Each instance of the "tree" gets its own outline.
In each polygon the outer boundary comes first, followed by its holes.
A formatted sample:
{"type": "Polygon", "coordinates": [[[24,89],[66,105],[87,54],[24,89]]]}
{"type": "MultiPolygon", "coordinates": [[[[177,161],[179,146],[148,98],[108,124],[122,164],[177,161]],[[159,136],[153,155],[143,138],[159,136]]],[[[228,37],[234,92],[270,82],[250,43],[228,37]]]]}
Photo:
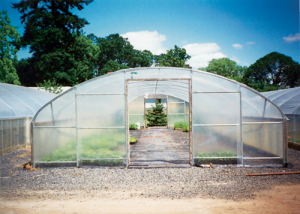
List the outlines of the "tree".
{"type": "Polygon", "coordinates": [[[159,102],[157,99],[156,102],[155,106],[151,106],[153,107],[149,110],[147,110],[146,116],[147,122],[148,120],[147,126],[166,126],[167,124],[167,116],[163,111],[164,107],[162,103],[159,103],[159,102]]]}
{"type": "Polygon", "coordinates": [[[154,57],[155,63],[156,61],[156,66],[163,67],[189,67],[185,65],[186,61],[192,57],[185,52],[187,51],[183,48],[179,48],[179,47],[175,45],[175,48],[173,49],[168,50],[166,54],[161,54],[154,57]]]}
{"type": "Polygon", "coordinates": [[[257,89],[262,90],[260,91],[268,90],[268,87],[272,89],[285,88],[288,86],[292,88],[300,85],[300,64],[292,60],[292,58],[276,52],[271,53],[266,55],[258,60],[250,66],[244,76],[244,80],[246,84],[257,89]]]}
{"type": "Polygon", "coordinates": [[[247,67],[245,66],[239,66],[235,61],[231,60],[228,58],[222,58],[218,59],[212,59],[209,63],[208,67],[200,68],[197,70],[203,70],[209,72],[226,77],[227,78],[233,79],[239,82],[243,82],[242,81],[243,76],[247,69],[247,67]]]}
{"type": "Polygon", "coordinates": [[[33,55],[34,60],[30,61],[35,64],[32,67],[36,76],[37,81],[42,82],[41,80],[56,79],[58,84],[65,85],[73,85],[92,77],[91,72],[93,65],[92,58],[93,53],[85,51],[85,49],[94,49],[91,41],[83,36],[81,30],[88,22],[84,19],[78,17],[70,12],[71,9],[76,8],[81,11],[84,5],[88,5],[93,0],[58,0],[54,1],[50,0],[23,0],[18,3],[13,3],[13,8],[17,9],[22,15],[21,20],[25,25],[25,31],[19,43],[17,43],[19,48],[30,46],[30,51],[33,55]]]}
{"type": "Polygon", "coordinates": [[[146,50],[143,51],[135,50],[128,40],[123,38],[118,34],[112,34],[104,38],[98,38],[93,34],[89,34],[87,37],[91,39],[95,45],[97,44],[101,51],[98,58],[97,63],[98,71],[99,71],[97,75],[102,75],[108,72],[112,72],[120,69],[128,68],[143,67],[148,67],[152,65],[153,55],[150,51],[146,50]]]}
{"type": "Polygon", "coordinates": [[[2,14],[0,11],[0,39],[1,37],[0,44],[0,82],[16,84],[16,85],[20,85],[21,84],[19,80],[15,66],[16,66],[18,61],[16,56],[17,50],[13,43],[19,41],[19,36],[21,35],[17,32],[17,28],[10,25],[10,20],[8,16],[7,11],[3,11],[2,14]]]}

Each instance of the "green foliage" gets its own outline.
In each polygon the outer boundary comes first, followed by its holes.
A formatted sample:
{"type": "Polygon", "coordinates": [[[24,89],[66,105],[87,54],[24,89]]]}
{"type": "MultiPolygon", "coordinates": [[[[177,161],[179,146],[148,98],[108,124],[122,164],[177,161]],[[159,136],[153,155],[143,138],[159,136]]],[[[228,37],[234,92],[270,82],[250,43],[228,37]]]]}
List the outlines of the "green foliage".
{"type": "MultiPolygon", "coordinates": [[[[112,135],[107,134],[101,135],[93,135],[86,137],[82,139],[81,152],[81,159],[87,159],[108,158],[124,158],[126,155],[126,151],[122,151],[117,147],[121,147],[125,144],[124,139],[124,135],[119,133],[115,133],[112,135]]],[[[45,157],[40,160],[44,161],[72,161],[76,160],[77,156],[76,150],[76,141],[70,141],[63,146],[57,149],[45,157]]]]}
{"type": "Polygon", "coordinates": [[[54,78],[52,82],[51,80],[45,81],[44,79],[44,83],[37,83],[37,87],[39,87],[39,89],[43,89],[51,93],[58,94],[62,92],[62,88],[61,85],[57,84],[55,79],[54,78]]]}
{"type": "Polygon", "coordinates": [[[187,51],[183,48],[179,48],[179,47],[175,45],[175,48],[173,49],[168,50],[166,54],[162,54],[160,55],[154,56],[154,59],[156,63],[156,66],[163,67],[188,67],[186,66],[185,65],[186,61],[192,57],[185,52],[187,51]]]}
{"type": "Polygon", "coordinates": [[[235,80],[239,82],[242,82],[244,73],[247,71],[247,67],[245,66],[239,66],[235,61],[231,60],[228,58],[221,58],[219,59],[214,59],[210,61],[208,67],[204,68],[200,68],[197,70],[201,70],[209,72],[229,78],[235,80]]]}
{"type": "MultiPolygon", "coordinates": [[[[34,1],[28,0],[23,0],[18,3],[13,3],[13,8],[17,9],[22,15],[21,20],[25,25],[25,31],[20,41],[16,43],[19,48],[30,46],[30,51],[33,55],[30,61],[30,73],[35,80],[34,84],[50,79],[55,78],[58,83],[62,85],[74,85],[94,77],[95,63],[99,52],[99,48],[93,44],[91,40],[81,34],[81,30],[88,22],[84,19],[80,18],[69,11],[74,8],[82,10],[84,5],[91,3],[91,0],[62,0],[58,1],[38,0],[34,1]]],[[[23,63],[22,67],[24,72],[24,67],[27,63],[23,63]]]]}
{"type": "Polygon", "coordinates": [[[129,129],[132,130],[136,130],[138,127],[138,125],[136,124],[129,124],[129,129]]]}
{"type": "Polygon", "coordinates": [[[138,139],[136,137],[130,136],[130,143],[136,143],[138,139]]]}
{"type": "Polygon", "coordinates": [[[102,75],[108,72],[113,72],[122,69],[140,67],[148,67],[152,65],[153,55],[150,51],[146,50],[143,51],[135,50],[131,44],[126,39],[122,37],[118,34],[112,34],[104,38],[98,38],[93,34],[89,34],[87,37],[91,39],[93,43],[97,45],[101,51],[98,57],[97,61],[97,65],[98,71],[97,75],[102,75]]]}
{"type": "Polygon", "coordinates": [[[158,103],[160,102],[157,99],[155,106],[151,106],[153,107],[149,110],[147,110],[146,117],[147,122],[147,126],[166,126],[167,124],[167,116],[163,111],[164,107],[162,103],[158,103]]]}
{"type": "Polygon", "coordinates": [[[285,88],[288,86],[292,88],[300,85],[300,64],[292,60],[292,58],[276,52],[271,53],[266,55],[258,60],[250,66],[244,76],[244,82],[248,85],[260,91],[267,91],[269,86],[274,86],[275,89],[281,88],[285,88]]]}
{"type": "Polygon", "coordinates": [[[16,85],[20,85],[21,84],[15,67],[17,63],[17,58],[16,54],[18,50],[15,48],[14,43],[19,41],[19,35],[21,35],[17,32],[17,28],[10,25],[10,20],[8,16],[7,11],[3,11],[2,14],[0,11],[0,39],[1,37],[0,44],[0,82],[7,83],[11,83],[16,85]]]}
{"type": "Polygon", "coordinates": [[[176,122],[174,123],[174,127],[175,131],[177,129],[184,129],[181,131],[185,132],[188,132],[189,130],[189,122],[176,122]]]}

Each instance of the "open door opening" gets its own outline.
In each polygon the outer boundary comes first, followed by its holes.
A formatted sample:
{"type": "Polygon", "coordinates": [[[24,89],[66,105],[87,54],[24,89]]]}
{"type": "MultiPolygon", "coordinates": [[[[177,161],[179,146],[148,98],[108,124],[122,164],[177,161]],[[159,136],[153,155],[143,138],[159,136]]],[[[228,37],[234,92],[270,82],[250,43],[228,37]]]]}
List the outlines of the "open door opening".
{"type": "Polygon", "coordinates": [[[141,168],[148,167],[189,167],[191,163],[190,159],[191,153],[191,125],[190,121],[191,117],[190,102],[190,80],[152,80],[147,81],[129,80],[127,83],[128,100],[127,105],[128,130],[127,131],[129,140],[128,147],[128,151],[129,167],[141,168]],[[138,94],[135,90],[145,86],[150,88],[143,94],[138,94]],[[180,90],[180,85],[185,87],[180,90]],[[138,95],[134,96],[135,93],[138,95]]]}

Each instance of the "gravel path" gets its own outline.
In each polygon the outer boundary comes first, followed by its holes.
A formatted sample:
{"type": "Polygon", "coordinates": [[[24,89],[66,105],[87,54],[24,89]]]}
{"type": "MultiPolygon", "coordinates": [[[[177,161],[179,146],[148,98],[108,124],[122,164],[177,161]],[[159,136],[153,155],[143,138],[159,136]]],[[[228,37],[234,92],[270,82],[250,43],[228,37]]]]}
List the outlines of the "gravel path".
{"type": "Polygon", "coordinates": [[[288,185],[300,183],[300,174],[275,176],[262,176],[252,177],[244,176],[248,173],[259,173],[289,171],[300,171],[300,151],[288,149],[289,161],[293,164],[293,168],[206,168],[200,168],[196,167],[188,168],[165,168],[137,169],[81,168],[43,168],[38,171],[26,171],[19,167],[22,164],[26,163],[30,157],[29,151],[25,149],[0,156],[1,166],[1,196],[7,200],[36,198],[49,199],[68,199],[80,196],[81,198],[90,197],[106,197],[122,199],[127,199],[131,197],[162,198],[191,198],[195,197],[208,198],[219,198],[224,199],[239,200],[255,198],[254,192],[270,189],[276,185],[288,185]],[[20,157],[23,153],[24,157],[20,157]]]}

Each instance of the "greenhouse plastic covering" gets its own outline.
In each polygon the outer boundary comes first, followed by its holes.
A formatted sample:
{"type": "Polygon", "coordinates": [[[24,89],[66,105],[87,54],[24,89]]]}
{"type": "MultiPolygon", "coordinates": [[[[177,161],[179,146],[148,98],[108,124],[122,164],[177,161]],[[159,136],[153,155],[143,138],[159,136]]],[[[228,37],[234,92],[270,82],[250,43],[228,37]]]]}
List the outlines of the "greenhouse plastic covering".
{"type": "Polygon", "coordinates": [[[39,110],[32,120],[33,130],[33,165],[66,166],[97,165],[104,166],[130,166],[129,123],[140,122],[141,126],[145,121],[145,99],[156,98],[166,99],[169,129],[175,121],[190,122],[190,165],[210,163],[222,164],[255,165],[284,164],[287,159],[287,137],[285,129],[285,117],[281,110],[269,100],[256,91],[238,82],[210,73],[203,71],[179,68],[149,67],[122,70],[95,78],[78,85],[61,94],[39,110]]]}
{"type": "Polygon", "coordinates": [[[57,95],[41,91],[20,86],[12,85],[10,84],[0,83],[0,153],[5,153],[17,149],[21,146],[23,146],[30,143],[30,121],[37,111],[48,102],[57,95]]]}
{"type": "Polygon", "coordinates": [[[57,95],[41,91],[20,86],[12,85],[10,84],[0,83],[0,118],[14,118],[33,117],[38,110],[44,105],[57,95]]]}
{"type": "Polygon", "coordinates": [[[287,121],[288,137],[288,141],[291,142],[296,143],[300,143],[300,87],[296,87],[296,88],[267,92],[262,93],[263,95],[269,99],[279,107],[283,113],[287,116],[289,120],[287,121]]]}

